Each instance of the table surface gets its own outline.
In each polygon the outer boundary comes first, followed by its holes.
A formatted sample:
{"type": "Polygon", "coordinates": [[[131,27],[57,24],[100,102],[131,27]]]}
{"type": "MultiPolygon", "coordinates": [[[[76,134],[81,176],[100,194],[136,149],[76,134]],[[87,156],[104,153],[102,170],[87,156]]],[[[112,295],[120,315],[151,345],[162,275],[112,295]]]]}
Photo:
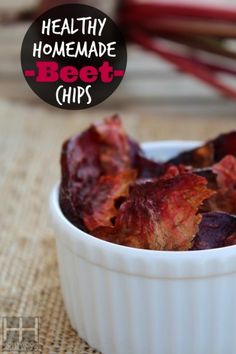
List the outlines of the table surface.
{"type": "MultiPolygon", "coordinates": [[[[0,181],[1,194],[0,213],[1,232],[0,237],[0,267],[1,271],[0,290],[0,296],[1,316],[35,316],[40,317],[40,341],[44,354],[57,352],[62,353],[95,353],[86,343],[79,338],[70,326],[64,307],[60,290],[53,232],[50,225],[50,219],[48,213],[48,200],[51,188],[59,180],[59,157],[61,144],[64,139],[85,128],[92,122],[114,113],[112,110],[93,109],[81,112],[65,111],[50,109],[47,105],[39,106],[22,103],[18,103],[5,99],[0,99],[0,164],[1,168],[0,181]]],[[[117,111],[123,116],[123,121],[128,133],[139,141],[173,139],[206,139],[212,137],[221,132],[225,132],[236,128],[235,116],[221,117],[207,117],[203,115],[183,116],[176,119],[167,114],[152,112],[146,113],[141,110],[132,110],[117,111]]]]}

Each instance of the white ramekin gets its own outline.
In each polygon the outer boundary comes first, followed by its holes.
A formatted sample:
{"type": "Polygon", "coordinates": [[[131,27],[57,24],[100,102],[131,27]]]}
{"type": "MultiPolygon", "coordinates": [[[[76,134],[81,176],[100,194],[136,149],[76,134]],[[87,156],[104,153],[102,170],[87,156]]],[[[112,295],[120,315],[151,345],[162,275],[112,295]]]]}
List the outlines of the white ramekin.
{"type": "MultiPolygon", "coordinates": [[[[60,278],[66,308],[73,327],[90,345],[105,354],[236,354],[236,246],[210,250],[177,252],[142,250],[121,246],[100,240],[81,231],[75,227],[63,216],[58,203],[58,186],[51,192],[50,207],[56,236],[60,278]]],[[[173,141],[169,142],[157,142],[142,144],[148,156],[163,159],[169,158],[181,151],[195,146],[200,142],[186,141],[173,141]]]]}

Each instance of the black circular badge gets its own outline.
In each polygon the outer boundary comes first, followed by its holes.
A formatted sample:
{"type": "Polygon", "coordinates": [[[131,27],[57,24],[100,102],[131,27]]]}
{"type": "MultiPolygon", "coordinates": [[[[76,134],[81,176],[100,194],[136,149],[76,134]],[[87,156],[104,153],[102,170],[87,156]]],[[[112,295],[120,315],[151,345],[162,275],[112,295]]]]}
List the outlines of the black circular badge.
{"type": "Polygon", "coordinates": [[[125,72],[127,61],[127,54],[125,41],[119,29],[112,19],[99,10],[91,6],[76,4],[68,4],[55,7],[44,13],[34,21],[28,30],[23,40],[21,52],[21,63],[24,76],[32,90],[44,101],[56,107],[66,109],[85,109],[99,104],[111,95],[121,82],[125,72]]]}

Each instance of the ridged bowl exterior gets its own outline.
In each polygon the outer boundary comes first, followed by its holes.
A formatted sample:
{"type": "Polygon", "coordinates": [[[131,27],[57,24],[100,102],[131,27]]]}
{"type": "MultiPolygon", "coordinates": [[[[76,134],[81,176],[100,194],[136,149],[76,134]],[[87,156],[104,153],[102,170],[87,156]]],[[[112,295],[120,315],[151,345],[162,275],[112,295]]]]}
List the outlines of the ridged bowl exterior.
{"type": "MultiPolygon", "coordinates": [[[[51,195],[50,206],[56,237],[60,279],[66,309],[73,327],[90,345],[105,354],[236,354],[236,246],[212,250],[177,252],[143,250],[120,246],[100,240],[83,232],[75,227],[63,216],[58,203],[58,187],[55,187],[51,195]]],[[[196,146],[198,142],[155,142],[142,145],[148,156],[166,159],[183,150],[196,146]]]]}

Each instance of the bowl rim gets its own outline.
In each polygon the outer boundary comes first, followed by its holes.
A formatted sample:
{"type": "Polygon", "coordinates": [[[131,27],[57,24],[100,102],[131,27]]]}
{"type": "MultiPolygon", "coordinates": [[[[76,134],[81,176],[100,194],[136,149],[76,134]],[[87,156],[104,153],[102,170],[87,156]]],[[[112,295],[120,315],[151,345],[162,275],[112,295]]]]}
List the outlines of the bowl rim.
{"type": "MultiPolygon", "coordinates": [[[[106,252],[113,252],[116,254],[125,254],[131,257],[135,255],[144,258],[148,257],[149,259],[158,258],[172,260],[174,261],[179,258],[188,260],[197,261],[200,259],[203,261],[212,257],[223,258],[226,256],[236,255],[236,245],[211,249],[199,250],[176,251],[158,250],[152,250],[136,248],[121,245],[100,239],[87,233],[73,225],[64,215],[59,204],[59,181],[53,188],[50,197],[50,209],[55,223],[59,223],[62,228],[66,228],[70,233],[72,238],[76,241],[80,240],[87,243],[90,246],[94,246],[100,249],[106,249],[106,252]]],[[[163,147],[168,146],[182,146],[191,148],[194,146],[198,146],[203,142],[195,140],[166,140],[162,141],[151,141],[140,144],[144,150],[154,147],[161,146],[163,147]]]]}

